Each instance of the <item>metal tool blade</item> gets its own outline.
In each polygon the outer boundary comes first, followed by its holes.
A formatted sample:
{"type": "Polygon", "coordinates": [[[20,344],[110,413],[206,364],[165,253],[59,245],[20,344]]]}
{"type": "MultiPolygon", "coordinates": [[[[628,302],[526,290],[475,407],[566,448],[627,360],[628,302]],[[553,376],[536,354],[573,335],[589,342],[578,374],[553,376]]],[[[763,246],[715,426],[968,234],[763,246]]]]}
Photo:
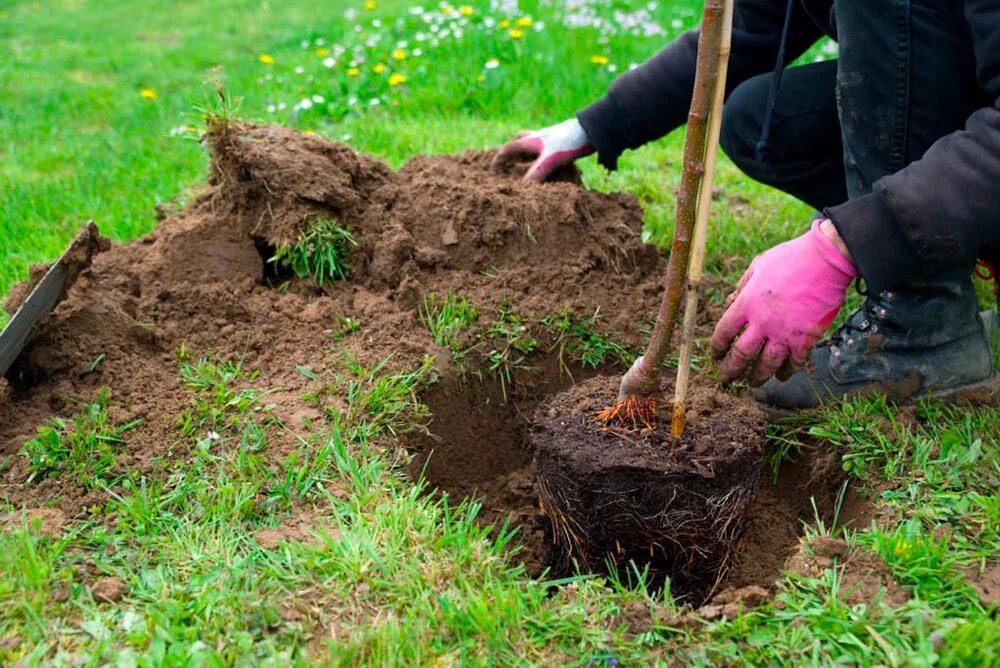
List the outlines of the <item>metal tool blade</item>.
{"type": "Polygon", "coordinates": [[[81,263],[78,257],[68,262],[67,257],[74,248],[86,243],[90,239],[98,239],[97,227],[91,220],[84,227],[66,251],[53,263],[40,281],[34,287],[0,334],[0,376],[5,375],[22,351],[30,336],[35,325],[59,303],[80,272],[88,266],[91,252],[87,254],[85,263],[81,263]]]}

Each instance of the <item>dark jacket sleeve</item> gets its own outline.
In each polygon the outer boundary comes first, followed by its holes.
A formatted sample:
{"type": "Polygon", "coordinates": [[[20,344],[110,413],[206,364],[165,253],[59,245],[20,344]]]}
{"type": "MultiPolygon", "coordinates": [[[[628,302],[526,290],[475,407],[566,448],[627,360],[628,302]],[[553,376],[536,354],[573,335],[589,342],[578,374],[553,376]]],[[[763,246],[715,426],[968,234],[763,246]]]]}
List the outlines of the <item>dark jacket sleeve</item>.
{"type": "MultiPolygon", "coordinates": [[[[618,77],[613,83],[604,97],[576,115],[597,151],[599,162],[609,169],[615,169],[621,153],[663,136],[686,122],[694,80],[699,30],[692,30],[685,33],[641,66],[618,77]]],[[[786,14],[787,0],[735,0],[733,30],[727,87],[727,92],[749,77],[771,70],[775,66],[786,14]]],[[[786,45],[786,64],[794,60],[821,37],[822,32],[795,0],[786,45]]]]}
{"type": "Polygon", "coordinates": [[[1000,11],[995,0],[966,0],[965,13],[971,28],[980,84],[994,103],[973,113],[967,120],[964,129],[945,136],[932,145],[921,159],[875,183],[872,193],[827,210],[869,287],[877,291],[889,288],[903,280],[925,276],[975,260],[979,247],[1000,241],[1000,11]]]}

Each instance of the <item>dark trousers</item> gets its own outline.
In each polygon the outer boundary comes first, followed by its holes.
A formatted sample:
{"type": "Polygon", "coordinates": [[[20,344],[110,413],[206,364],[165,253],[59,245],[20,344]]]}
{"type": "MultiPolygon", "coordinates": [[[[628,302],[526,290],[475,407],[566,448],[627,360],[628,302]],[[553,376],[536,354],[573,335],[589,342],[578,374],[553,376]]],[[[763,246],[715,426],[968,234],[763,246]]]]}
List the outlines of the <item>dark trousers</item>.
{"type": "Polygon", "coordinates": [[[936,140],[961,128],[971,112],[989,103],[977,83],[971,41],[961,2],[942,0],[836,0],[834,11],[840,59],[794,67],[784,71],[766,146],[758,147],[773,74],[761,75],[745,81],[730,94],[724,109],[721,146],[734,162],[752,178],[786,192],[820,210],[870,192],[875,181],[919,159],[936,140]]]}

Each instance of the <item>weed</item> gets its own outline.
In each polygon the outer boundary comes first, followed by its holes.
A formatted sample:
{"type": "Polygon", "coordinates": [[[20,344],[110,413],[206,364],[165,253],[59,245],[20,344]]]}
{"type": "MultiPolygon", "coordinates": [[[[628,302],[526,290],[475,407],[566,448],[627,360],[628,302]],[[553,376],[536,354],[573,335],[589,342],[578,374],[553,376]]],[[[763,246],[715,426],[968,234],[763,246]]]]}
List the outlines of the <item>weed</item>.
{"type": "Polygon", "coordinates": [[[204,94],[203,101],[193,106],[194,121],[184,134],[192,138],[199,139],[208,134],[219,134],[227,132],[236,120],[242,103],[242,98],[231,96],[225,89],[222,67],[218,66],[213,68],[204,83],[204,87],[212,89],[204,94]]]}
{"type": "Polygon", "coordinates": [[[279,247],[270,261],[291,269],[300,278],[311,277],[317,286],[321,287],[349,277],[349,257],[351,249],[358,244],[350,231],[331,220],[325,219],[315,223],[302,235],[297,243],[279,247]]]}
{"type": "Polygon", "coordinates": [[[72,419],[54,418],[46,425],[39,428],[37,436],[24,444],[21,452],[29,458],[29,482],[64,473],[68,473],[76,477],[79,482],[89,489],[117,482],[122,477],[114,473],[116,466],[116,457],[124,442],[124,434],[142,422],[138,419],[122,425],[110,425],[107,410],[109,399],[107,388],[102,388],[90,403],[84,405],[82,411],[72,419]]]}
{"type": "Polygon", "coordinates": [[[549,330],[553,338],[550,350],[558,350],[560,366],[566,368],[565,359],[567,355],[585,367],[598,368],[610,364],[626,367],[632,363],[634,356],[632,352],[624,346],[614,341],[611,334],[600,332],[597,328],[599,313],[583,317],[577,317],[571,308],[567,307],[558,313],[540,319],[540,324],[549,330]]]}
{"type": "Polygon", "coordinates": [[[435,294],[426,295],[422,300],[419,312],[420,321],[431,333],[434,340],[438,345],[449,349],[452,353],[453,357],[460,356],[462,351],[457,348],[458,340],[462,332],[467,331],[478,318],[478,311],[471,305],[465,297],[459,298],[450,289],[439,305],[439,296],[435,294]]]}
{"type": "MultiPolygon", "coordinates": [[[[381,436],[402,434],[421,429],[431,414],[427,406],[419,401],[416,395],[417,390],[435,381],[434,359],[429,356],[425,357],[420,367],[413,371],[390,373],[385,371],[390,358],[386,358],[370,369],[363,366],[357,359],[345,352],[342,365],[349,377],[336,377],[335,389],[346,393],[348,408],[344,421],[350,432],[351,440],[369,441],[381,436]]],[[[334,420],[340,419],[334,414],[334,420]]]]}
{"type": "Polygon", "coordinates": [[[528,370],[532,368],[527,362],[527,357],[535,352],[539,346],[539,341],[531,336],[527,325],[521,317],[515,313],[509,304],[505,304],[501,308],[496,320],[493,324],[479,333],[480,342],[490,346],[484,357],[486,370],[494,377],[500,380],[502,393],[506,401],[507,387],[513,383],[515,372],[528,370]]]}
{"type": "Polygon", "coordinates": [[[333,341],[339,341],[360,330],[361,324],[359,321],[353,318],[342,316],[337,316],[334,327],[330,333],[330,336],[333,341]]]}

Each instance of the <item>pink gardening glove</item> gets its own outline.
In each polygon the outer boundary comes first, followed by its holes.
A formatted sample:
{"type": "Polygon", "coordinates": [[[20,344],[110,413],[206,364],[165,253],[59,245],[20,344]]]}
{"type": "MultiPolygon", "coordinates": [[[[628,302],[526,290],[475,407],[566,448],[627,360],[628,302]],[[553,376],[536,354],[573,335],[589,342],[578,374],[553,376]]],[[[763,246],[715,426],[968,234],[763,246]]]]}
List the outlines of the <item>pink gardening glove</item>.
{"type": "Polygon", "coordinates": [[[532,160],[532,165],[523,178],[527,181],[544,181],[558,168],[594,152],[594,148],[590,143],[582,127],[575,117],[559,124],[536,131],[518,133],[516,138],[503,146],[494,158],[494,166],[511,157],[532,160]]]}
{"type": "Polygon", "coordinates": [[[730,305],[714,330],[711,349],[716,360],[725,357],[719,366],[719,377],[723,385],[745,377],[751,386],[759,386],[775,374],[784,380],[795,370],[804,366],[813,347],[821,338],[840,310],[850,283],[860,272],[820,230],[821,221],[817,220],[806,234],[777,246],[756,257],[730,297],[730,305]]]}

